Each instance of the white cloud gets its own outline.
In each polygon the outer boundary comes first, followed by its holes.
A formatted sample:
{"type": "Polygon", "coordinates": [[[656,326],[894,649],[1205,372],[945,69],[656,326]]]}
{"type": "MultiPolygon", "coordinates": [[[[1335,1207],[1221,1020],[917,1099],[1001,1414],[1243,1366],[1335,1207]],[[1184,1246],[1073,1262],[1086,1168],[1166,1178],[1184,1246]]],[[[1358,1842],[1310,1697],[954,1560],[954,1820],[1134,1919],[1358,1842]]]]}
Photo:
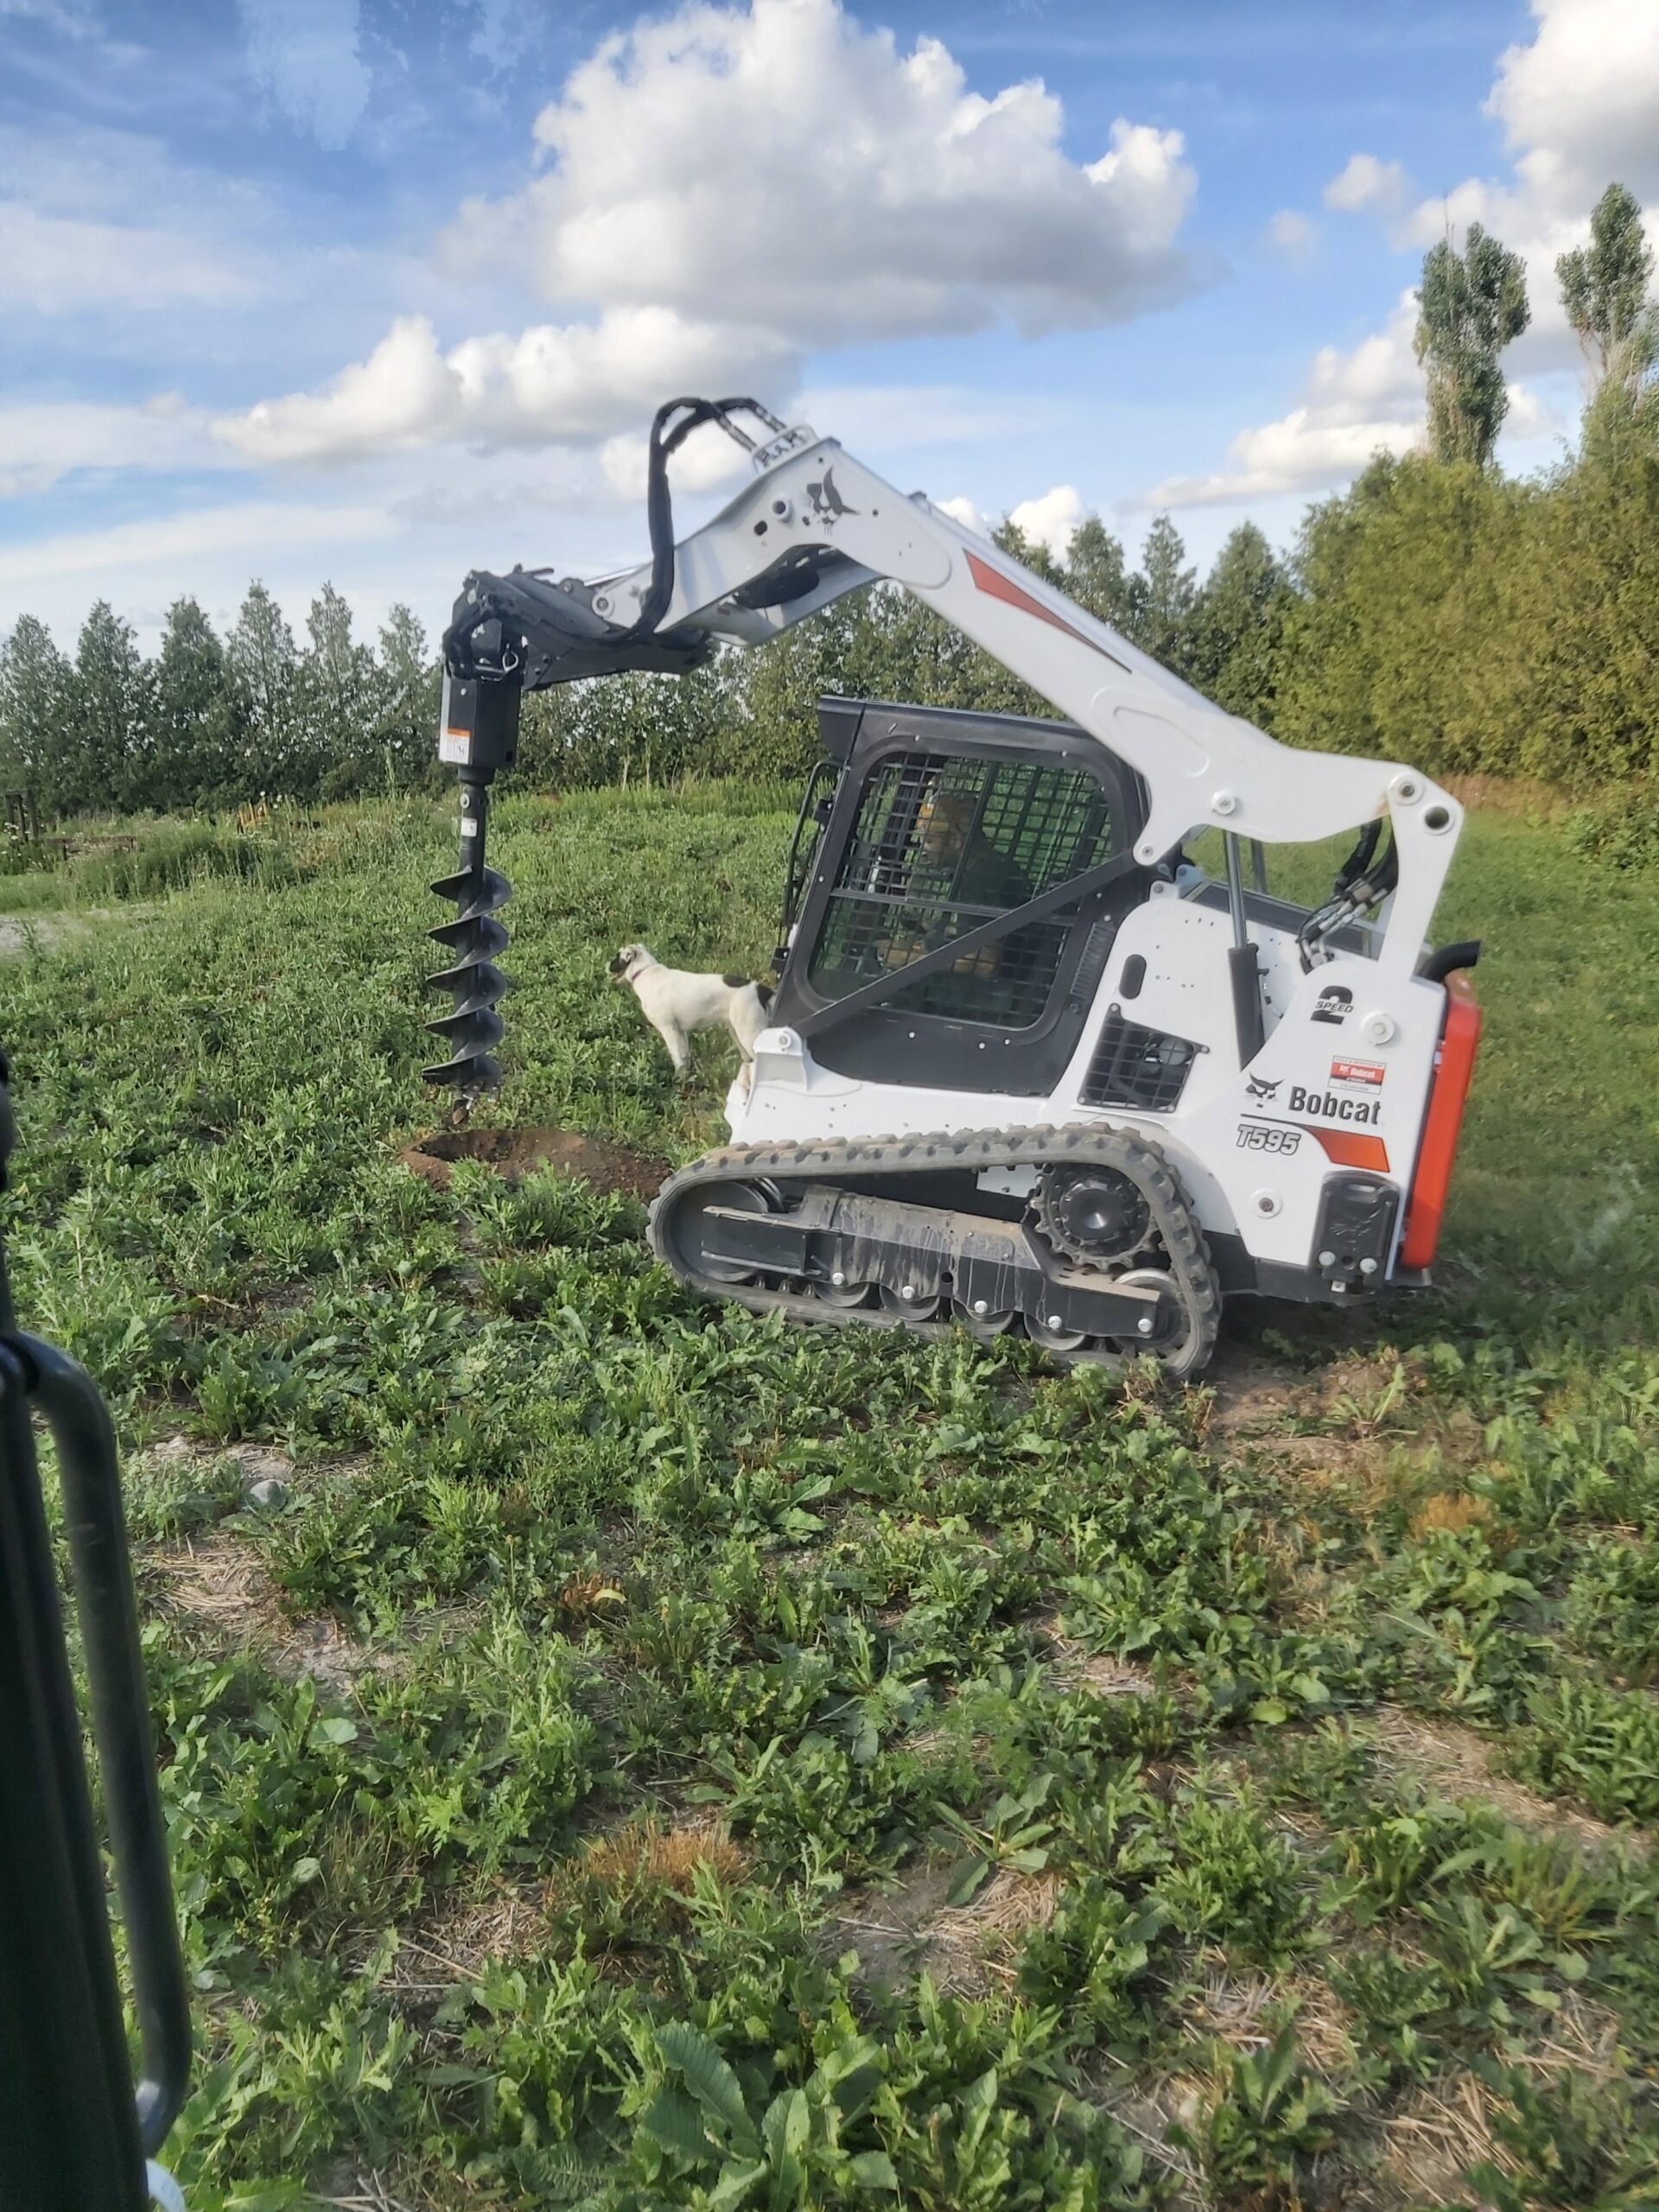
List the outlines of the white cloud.
{"type": "Polygon", "coordinates": [[[1659,0],[1531,0],[1537,29],[1530,44],[1512,46],[1503,53],[1485,110],[1503,122],[1513,159],[1513,180],[1467,177],[1441,196],[1424,199],[1406,216],[1401,237],[1424,247],[1478,219],[1526,263],[1534,327],[1519,345],[1518,358],[1535,366],[1564,365],[1575,353],[1560,305],[1554,264],[1559,255],[1587,238],[1590,210],[1610,181],[1618,180],[1650,204],[1659,200],[1659,0]]]}
{"type": "Polygon", "coordinates": [[[1650,236],[1659,225],[1659,0],[1532,0],[1538,29],[1531,43],[1506,49],[1485,109],[1503,122],[1514,159],[1512,180],[1467,177],[1440,198],[1424,199],[1402,219],[1394,238],[1426,247],[1478,220],[1520,256],[1525,266],[1532,321],[1507,358],[1531,374],[1576,367],[1581,359],[1560,298],[1556,260],[1587,238],[1590,210],[1609,182],[1617,179],[1643,198],[1650,236]]]}
{"type": "Polygon", "coordinates": [[[278,232],[264,194],[245,181],[188,166],[153,134],[90,124],[67,131],[56,115],[30,113],[18,104],[16,118],[0,124],[0,308],[42,315],[73,315],[99,320],[98,357],[129,348],[153,360],[158,337],[188,354],[200,325],[254,302],[270,302],[273,287],[296,261],[291,238],[278,232]],[[193,311],[191,337],[179,346],[181,313],[193,311]]]}
{"type": "Polygon", "coordinates": [[[1054,435],[1066,427],[1067,408],[1047,396],[980,390],[957,385],[932,384],[828,385],[811,385],[785,410],[792,420],[804,420],[865,454],[956,445],[974,445],[1054,435]]]}
{"type": "Polygon", "coordinates": [[[83,311],[149,311],[188,302],[226,303],[248,295],[249,276],[231,259],[170,228],[59,216],[16,200],[0,201],[0,226],[5,242],[0,254],[0,305],[48,315],[83,311]]]}
{"type": "Polygon", "coordinates": [[[475,23],[468,43],[470,52],[494,67],[519,62],[537,36],[545,36],[556,0],[474,0],[475,23]]]}
{"type": "MultiPolygon", "coordinates": [[[[676,493],[694,493],[726,488],[747,473],[748,454],[715,425],[706,424],[693,431],[672,457],[673,486],[676,493]]],[[[635,505],[645,497],[648,480],[648,440],[642,435],[625,431],[606,441],[599,457],[604,481],[617,498],[635,505]]]]}
{"type": "Polygon", "coordinates": [[[214,433],[255,462],[331,463],[456,439],[491,447],[550,442],[591,442],[649,413],[669,389],[729,386],[735,378],[793,385],[798,364],[780,342],[760,333],[685,321],[671,309],[647,307],[614,310],[594,324],[548,325],[469,339],[444,353],[426,316],[403,316],[365,361],[345,367],[324,390],[261,403],[243,415],[219,418],[214,433]]]}
{"type": "Polygon", "coordinates": [[[549,171],[507,202],[464,209],[449,245],[467,262],[481,248],[519,255],[550,299],[668,306],[701,316],[714,299],[730,320],[819,346],[852,338],[980,328],[1009,318],[1028,331],[1126,319],[1191,287],[1192,270],[1173,243],[1194,189],[1179,134],[1119,119],[1100,158],[1079,164],[1064,152],[1062,103],[1035,79],[1008,86],[989,99],[968,91],[963,68],[935,38],[902,54],[890,32],[863,30],[835,0],[753,0],[747,9],[698,4],[605,41],[537,119],[549,171]]]}
{"type": "Polygon", "coordinates": [[[1398,161],[1384,162],[1370,153],[1358,152],[1353,156],[1342,171],[1328,181],[1322,193],[1325,205],[1336,211],[1353,213],[1369,210],[1393,216],[1403,209],[1409,198],[1409,185],[1404,168],[1398,161]]]}
{"type": "MultiPolygon", "coordinates": [[[[1486,110],[1503,122],[1514,161],[1510,181],[1469,177],[1442,196],[1413,205],[1402,164],[1357,153],[1324,190],[1327,207],[1377,216],[1395,245],[1427,245],[1479,219],[1525,262],[1533,325],[1505,358],[1522,372],[1545,373],[1567,366],[1576,353],[1559,300],[1555,257],[1587,236],[1590,207],[1613,177],[1640,194],[1659,194],[1659,0],[1531,0],[1536,27],[1531,43],[1510,47],[1502,56],[1486,110]]],[[[1332,486],[1353,476],[1376,450],[1405,451],[1421,435],[1422,381],[1412,353],[1416,304],[1408,291],[1382,329],[1347,352],[1326,346],[1313,359],[1302,402],[1275,420],[1243,430],[1230,444],[1229,469],[1168,480],[1135,504],[1151,506],[1226,503],[1332,486]]],[[[1507,435],[1525,441],[1566,427],[1527,382],[1511,381],[1507,435]]]]}
{"type": "Polygon", "coordinates": [[[1029,540],[1046,550],[1056,560],[1064,560],[1074,535],[1085,516],[1084,503],[1077,486],[1059,484],[1045,493],[1020,503],[1012,510],[1009,519],[1029,540]]]}
{"type": "Polygon", "coordinates": [[[1355,474],[1378,449],[1398,453],[1409,449],[1421,435],[1424,408],[1422,378],[1412,350],[1416,305],[1410,291],[1402,296],[1386,327],[1347,352],[1327,346],[1315,356],[1302,402],[1278,420],[1245,429],[1229,448],[1232,468],[1207,475],[1175,477],[1160,483],[1135,504],[1151,509],[1220,504],[1325,487],[1355,474]]]}
{"type": "Polygon", "coordinates": [[[1503,54],[1487,110],[1503,123],[1524,186],[1542,200],[1558,207],[1597,195],[1608,181],[1618,178],[1639,195],[1659,193],[1659,10],[1651,0],[1531,0],[1538,28],[1530,44],[1512,46],[1503,54]]]}
{"type": "Polygon", "coordinates": [[[398,450],[447,434],[457,425],[461,406],[460,378],[441,353],[431,323],[424,315],[400,318],[365,360],[343,368],[323,391],[260,403],[241,416],[226,416],[215,425],[216,435],[257,462],[328,461],[345,454],[368,454],[398,450]]]}
{"type": "Polygon", "coordinates": [[[359,0],[238,0],[251,74],[270,104],[291,126],[331,150],[343,146],[366,108],[371,77],[359,48],[359,0]]]}
{"type": "Polygon", "coordinates": [[[1544,397],[1525,383],[1512,381],[1506,385],[1508,410],[1504,425],[1505,435],[1518,441],[1562,435],[1567,427],[1560,413],[1544,397]]]}
{"type": "Polygon", "coordinates": [[[1319,236],[1319,226],[1304,213],[1294,209],[1283,209],[1274,213],[1267,226],[1268,242],[1293,263],[1304,264],[1310,257],[1319,236]]]}
{"type": "Polygon", "coordinates": [[[955,495],[935,502],[940,510],[966,529],[979,536],[988,538],[991,533],[991,525],[976,503],[966,495],[955,495]]]}
{"type": "Polygon", "coordinates": [[[167,471],[211,466],[217,455],[203,449],[204,418],[200,410],[186,408],[174,394],[137,406],[78,402],[23,402],[0,405],[0,500],[41,493],[75,471],[126,469],[167,471]]]}
{"type": "MultiPolygon", "coordinates": [[[[1010,319],[1028,330],[1123,320],[1190,287],[1192,270],[1174,242],[1194,187],[1179,135],[1119,118],[1099,159],[1078,164],[1062,149],[1062,105],[1035,80],[981,97],[940,42],[925,37],[906,55],[889,32],[864,30],[836,0],[755,0],[735,9],[694,0],[670,18],[606,39],[535,124],[547,171],[504,203],[465,206],[443,245],[454,269],[521,265],[565,311],[557,321],[442,347],[428,319],[402,316],[372,353],[320,390],[269,400],[217,427],[238,450],[258,462],[328,462],[456,439],[487,445],[613,438],[671,390],[747,390],[773,397],[797,389],[803,350],[853,339],[979,328],[1010,319]]],[[[637,448],[613,446],[604,466],[613,484],[638,477],[637,448]]]]}
{"type": "Polygon", "coordinates": [[[42,25],[48,29],[74,40],[91,36],[96,29],[95,18],[85,9],[60,3],[62,0],[0,0],[0,19],[8,17],[42,25]]]}
{"type": "Polygon", "coordinates": [[[385,512],[372,505],[329,508],[262,501],[229,504],[93,531],[70,532],[0,548],[0,589],[18,585],[32,591],[38,582],[58,577],[98,579],[112,574],[132,575],[166,561],[197,561],[207,555],[251,550],[257,559],[272,549],[295,544],[323,546],[385,536],[388,527],[385,512]]]}

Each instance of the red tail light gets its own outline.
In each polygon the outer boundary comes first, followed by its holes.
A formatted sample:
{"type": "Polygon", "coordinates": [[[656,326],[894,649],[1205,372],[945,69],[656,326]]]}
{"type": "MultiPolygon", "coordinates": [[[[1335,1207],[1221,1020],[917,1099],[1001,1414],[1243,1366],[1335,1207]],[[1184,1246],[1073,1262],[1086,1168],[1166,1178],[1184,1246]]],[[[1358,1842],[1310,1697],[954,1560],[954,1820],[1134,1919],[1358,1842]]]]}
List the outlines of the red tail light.
{"type": "Polygon", "coordinates": [[[1398,1264],[1408,1269],[1427,1268],[1435,1256],[1471,1079],[1482,1027],[1482,1014],[1467,976],[1460,971],[1448,977],[1446,1013],[1417,1162],[1410,1191],[1398,1264]]]}

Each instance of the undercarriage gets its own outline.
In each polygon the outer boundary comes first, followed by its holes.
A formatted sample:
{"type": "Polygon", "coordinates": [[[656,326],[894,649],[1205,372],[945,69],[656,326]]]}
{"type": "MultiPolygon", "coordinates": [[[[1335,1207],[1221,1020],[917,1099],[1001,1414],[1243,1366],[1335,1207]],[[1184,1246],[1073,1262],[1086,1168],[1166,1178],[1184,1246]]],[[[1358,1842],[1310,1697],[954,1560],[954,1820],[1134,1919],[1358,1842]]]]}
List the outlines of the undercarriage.
{"type": "Polygon", "coordinates": [[[1159,1147],[1121,1131],[1080,1127],[1035,1132],[950,1133],[857,1142],[738,1146],[704,1157],[669,1180],[652,1212],[652,1249],[686,1282],[762,1313],[779,1310],[801,1321],[899,1326],[922,1335],[945,1335],[957,1322],[988,1343],[1015,1331],[1061,1361],[1116,1363],[1150,1355],[1179,1379],[1202,1369],[1213,1351],[1221,1309],[1220,1287],[1194,1211],[1159,1147]],[[1010,1198],[995,1185],[1034,1171],[1030,1199],[1010,1198]]]}

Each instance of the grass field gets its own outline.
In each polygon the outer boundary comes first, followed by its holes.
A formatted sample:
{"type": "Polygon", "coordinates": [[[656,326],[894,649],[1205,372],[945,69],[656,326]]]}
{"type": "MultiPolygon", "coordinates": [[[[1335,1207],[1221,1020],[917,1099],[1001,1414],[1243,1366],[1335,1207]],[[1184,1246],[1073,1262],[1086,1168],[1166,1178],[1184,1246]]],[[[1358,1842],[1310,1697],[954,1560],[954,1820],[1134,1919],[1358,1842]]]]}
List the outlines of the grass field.
{"type": "MultiPolygon", "coordinates": [[[[1573,858],[1557,820],[1478,812],[1440,932],[1483,935],[1488,1028],[1439,1295],[1361,1319],[1265,1307],[1238,1319],[1205,1388],[1045,1371],[1026,1349],[924,1348],[864,1331],[802,1335],[691,1301],[644,1254],[639,1205],[544,1175],[512,1187],[470,1166],[437,1191],[397,1160],[434,1114],[418,1084],[429,879],[451,864],[447,812],[344,810],[248,849],[210,835],[168,865],[0,880],[0,990],[23,1139],[8,1226],[22,1315],[87,1362],[118,1407],[202,2058],[173,2156],[198,2212],[296,2205],[925,2208],[1650,2206],[1659,2196],[1659,1338],[1656,1338],[1659,876],[1573,858]]],[[[789,804],[719,792],[510,803],[499,861],[516,881],[506,1122],[566,1124],[682,1159],[716,1137],[726,1065],[709,1039],[687,1096],[603,963],[624,938],[711,966],[766,960],[789,804]]]]}

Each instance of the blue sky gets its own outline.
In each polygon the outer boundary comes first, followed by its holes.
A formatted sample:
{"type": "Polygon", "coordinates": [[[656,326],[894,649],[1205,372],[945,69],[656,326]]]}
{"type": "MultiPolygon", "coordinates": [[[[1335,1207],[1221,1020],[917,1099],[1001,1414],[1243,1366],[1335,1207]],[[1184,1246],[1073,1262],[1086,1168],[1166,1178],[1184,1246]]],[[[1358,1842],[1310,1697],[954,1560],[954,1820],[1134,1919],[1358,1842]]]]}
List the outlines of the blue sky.
{"type": "MultiPolygon", "coordinates": [[[[325,577],[373,625],[400,598],[435,628],[467,568],[523,560],[591,573],[640,551],[641,433],[656,397],[712,384],[751,390],[969,517],[1014,512],[1055,540],[1094,506],[1135,547],[1153,511],[1168,505],[1201,560],[1246,513],[1285,543],[1309,499],[1344,482],[1376,445],[1409,445],[1421,419],[1408,294],[1427,243],[1477,215],[1528,257],[1535,322],[1513,351],[1510,467],[1546,466],[1572,435],[1582,378],[1550,271],[1611,176],[1659,204],[1659,0],[1535,0],[1527,5],[1220,0],[748,0],[653,10],[559,0],[0,0],[0,631],[30,610],[69,644],[89,603],[106,596],[152,640],[171,599],[189,591],[224,623],[256,575],[299,617],[325,577]]],[[[720,496],[718,442],[687,451],[686,515],[720,496]]]]}

